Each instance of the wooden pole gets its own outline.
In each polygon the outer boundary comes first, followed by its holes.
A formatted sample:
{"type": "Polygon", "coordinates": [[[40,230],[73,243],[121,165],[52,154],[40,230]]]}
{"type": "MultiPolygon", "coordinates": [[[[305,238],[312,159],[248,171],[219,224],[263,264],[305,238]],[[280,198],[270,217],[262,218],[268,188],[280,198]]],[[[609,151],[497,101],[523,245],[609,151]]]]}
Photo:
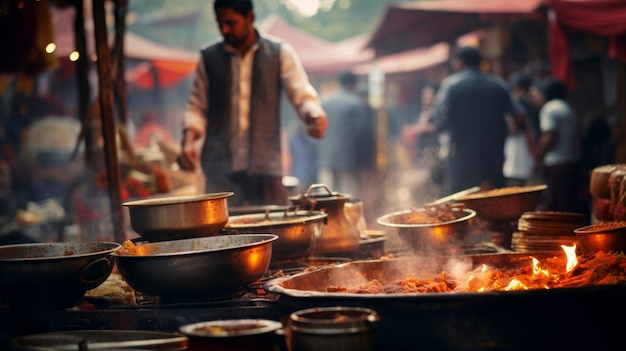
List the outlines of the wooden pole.
{"type": "Polygon", "coordinates": [[[111,60],[107,37],[107,29],[105,15],[105,0],[93,0],[93,4],[92,8],[94,24],[94,30],[96,46],[99,90],[100,114],[102,122],[102,130],[104,141],[105,161],[107,169],[107,177],[109,186],[110,204],[111,215],[113,222],[114,237],[115,241],[120,243],[126,240],[123,217],[121,197],[121,185],[120,168],[118,162],[116,140],[116,131],[114,109],[114,95],[111,65],[111,60]]]}

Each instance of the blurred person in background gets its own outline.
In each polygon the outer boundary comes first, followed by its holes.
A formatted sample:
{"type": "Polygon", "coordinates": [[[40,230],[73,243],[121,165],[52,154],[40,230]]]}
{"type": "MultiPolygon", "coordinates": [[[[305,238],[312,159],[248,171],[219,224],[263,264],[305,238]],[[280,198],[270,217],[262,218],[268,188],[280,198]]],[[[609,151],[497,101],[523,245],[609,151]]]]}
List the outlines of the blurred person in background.
{"type": "Polygon", "coordinates": [[[427,84],[422,87],[420,97],[420,107],[417,119],[416,121],[403,128],[403,136],[404,142],[408,145],[413,162],[415,166],[421,169],[428,169],[431,173],[431,180],[436,184],[441,185],[442,181],[442,169],[439,152],[440,144],[439,135],[433,131],[423,127],[432,123],[432,109],[437,91],[437,87],[432,84],[427,84]]]}
{"type": "Polygon", "coordinates": [[[507,115],[515,116],[519,114],[513,102],[507,85],[505,81],[480,69],[482,58],[480,51],[474,47],[461,47],[454,52],[451,63],[455,72],[443,80],[435,100],[432,123],[421,129],[450,132],[448,162],[449,189],[443,193],[457,192],[477,185],[484,189],[498,188],[505,186],[505,178],[503,173],[504,155],[504,145],[508,130],[506,120],[507,115]]]}
{"type": "Polygon", "coordinates": [[[319,157],[319,165],[320,169],[319,180],[334,191],[350,194],[354,198],[361,198],[363,179],[365,169],[372,166],[374,144],[370,110],[357,91],[358,78],[353,72],[346,70],[338,74],[339,89],[322,100],[323,107],[327,114],[330,126],[324,142],[320,144],[319,157]]]}
{"type": "Polygon", "coordinates": [[[299,122],[294,120],[289,124],[288,133],[288,147],[290,155],[289,168],[289,174],[297,178],[299,182],[299,189],[301,193],[305,193],[312,184],[318,183],[318,175],[319,169],[318,162],[319,146],[320,140],[312,137],[306,132],[306,126],[299,122]]]}
{"type": "Polygon", "coordinates": [[[183,122],[182,150],[178,162],[182,169],[193,170],[201,165],[206,179],[205,192],[233,191],[234,195],[228,202],[235,206],[274,204],[287,204],[288,193],[282,182],[283,171],[281,154],[280,99],[283,90],[299,117],[307,126],[307,133],[314,138],[323,138],[327,125],[327,119],[316,91],[309,81],[300,59],[289,44],[261,35],[254,27],[255,14],[251,0],[216,0],[213,6],[223,40],[210,44],[202,49],[183,122]],[[199,139],[203,141],[199,156],[196,144],[199,139]]]}
{"type": "Polygon", "coordinates": [[[522,186],[530,184],[534,178],[534,155],[539,134],[538,110],[534,104],[530,95],[530,88],[532,84],[532,78],[521,73],[515,73],[511,79],[511,92],[513,101],[521,113],[517,117],[511,116],[507,116],[507,120],[509,128],[509,133],[505,142],[505,160],[503,168],[503,172],[506,178],[507,186],[522,186]]]}
{"type": "Polygon", "coordinates": [[[581,122],[576,112],[566,100],[566,89],[563,83],[553,77],[548,77],[534,83],[531,89],[531,93],[536,104],[540,108],[539,114],[541,133],[535,155],[535,165],[544,176],[548,188],[547,211],[580,212],[586,210],[580,200],[582,164],[582,131],[581,122]]]}

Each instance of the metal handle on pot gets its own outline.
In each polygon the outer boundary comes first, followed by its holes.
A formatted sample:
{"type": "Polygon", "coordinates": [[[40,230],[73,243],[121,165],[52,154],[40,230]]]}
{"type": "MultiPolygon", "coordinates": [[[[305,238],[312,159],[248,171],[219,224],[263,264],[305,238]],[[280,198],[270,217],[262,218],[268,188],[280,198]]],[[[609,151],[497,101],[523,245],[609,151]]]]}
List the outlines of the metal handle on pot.
{"type": "Polygon", "coordinates": [[[113,260],[107,257],[102,257],[98,259],[91,262],[86,265],[81,269],[79,278],[82,283],[89,284],[96,284],[102,281],[108,277],[112,268],[111,263],[113,260]],[[96,279],[89,279],[89,271],[95,266],[102,263],[105,263],[105,268],[106,269],[102,270],[103,274],[99,275],[96,279]]]}
{"type": "Polygon", "coordinates": [[[318,183],[310,185],[307,191],[304,196],[306,197],[310,197],[313,190],[314,189],[318,188],[322,188],[326,190],[328,192],[328,196],[335,196],[339,194],[335,192],[332,192],[327,186],[327,185],[321,183],[318,183]]]}

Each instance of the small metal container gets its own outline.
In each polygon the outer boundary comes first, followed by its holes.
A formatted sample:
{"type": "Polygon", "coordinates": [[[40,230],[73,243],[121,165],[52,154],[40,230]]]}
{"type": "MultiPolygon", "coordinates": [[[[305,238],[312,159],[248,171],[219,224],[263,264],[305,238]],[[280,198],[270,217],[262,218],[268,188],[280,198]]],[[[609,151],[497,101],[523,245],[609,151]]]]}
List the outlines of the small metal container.
{"type": "Polygon", "coordinates": [[[305,208],[309,206],[314,209],[323,211],[328,214],[327,224],[323,228],[321,237],[318,241],[313,251],[317,255],[332,255],[332,254],[353,252],[357,251],[359,247],[360,237],[359,229],[354,225],[350,221],[346,215],[345,204],[351,200],[349,194],[334,192],[329,189],[325,184],[312,184],[304,195],[289,197],[293,205],[305,208]]]}
{"type": "Polygon", "coordinates": [[[606,253],[611,252],[626,252],[626,221],[618,221],[614,222],[608,222],[586,226],[574,230],[581,250],[585,254],[593,254],[602,251],[606,253]]]}
{"type": "Polygon", "coordinates": [[[453,215],[454,219],[446,221],[435,221],[428,223],[415,223],[411,220],[414,215],[424,216],[426,211],[430,211],[423,208],[400,211],[388,214],[378,218],[377,222],[381,225],[395,231],[401,240],[416,253],[421,255],[440,254],[446,254],[463,245],[469,230],[469,223],[476,215],[476,211],[466,208],[453,208],[449,210],[453,215]]]}
{"type": "Polygon", "coordinates": [[[288,340],[291,351],[308,351],[321,350],[350,351],[355,350],[366,351],[374,349],[374,329],[379,320],[378,314],[372,309],[356,307],[326,307],[306,309],[294,312],[290,315],[290,324],[288,340]]]}
{"type": "Polygon", "coordinates": [[[189,338],[189,346],[188,351],[218,350],[241,351],[276,351],[276,332],[282,327],[282,323],[277,321],[261,319],[231,319],[229,320],[216,320],[185,325],[180,327],[180,332],[189,338]]]}

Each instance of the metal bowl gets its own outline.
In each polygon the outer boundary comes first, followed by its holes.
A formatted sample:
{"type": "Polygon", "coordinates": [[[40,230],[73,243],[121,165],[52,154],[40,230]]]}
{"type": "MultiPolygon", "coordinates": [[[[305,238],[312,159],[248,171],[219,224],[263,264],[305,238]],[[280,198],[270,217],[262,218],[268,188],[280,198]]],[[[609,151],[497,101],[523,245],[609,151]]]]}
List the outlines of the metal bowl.
{"type": "Polygon", "coordinates": [[[483,220],[491,222],[506,222],[518,220],[521,215],[525,212],[535,210],[539,202],[541,192],[547,189],[547,185],[533,185],[531,186],[508,187],[482,191],[477,192],[457,198],[457,202],[464,203],[466,207],[476,211],[476,216],[483,220]]]}
{"type": "Polygon", "coordinates": [[[583,227],[573,230],[577,238],[579,247],[584,254],[593,254],[602,251],[606,253],[611,252],[622,252],[626,253],[626,222],[622,221],[617,221],[615,222],[606,222],[583,227]]]}
{"type": "Polygon", "coordinates": [[[163,300],[180,301],[228,294],[241,287],[260,279],[268,269],[272,254],[272,243],[279,237],[271,234],[250,234],[248,235],[225,235],[151,243],[138,245],[135,253],[127,253],[124,249],[114,254],[119,271],[126,282],[135,289],[147,295],[158,296],[163,300]]]}
{"type": "Polygon", "coordinates": [[[0,246],[0,302],[8,304],[10,308],[24,308],[28,309],[49,308],[67,308],[80,303],[85,292],[98,286],[108,278],[114,266],[114,260],[110,255],[122,246],[113,242],[58,242],[56,243],[31,243],[0,246]]]}
{"type": "Polygon", "coordinates": [[[278,330],[282,328],[282,323],[277,321],[262,319],[230,319],[226,320],[216,320],[183,325],[178,330],[189,339],[189,351],[214,350],[239,350],[272,351],[276,350],[275,335],[278,330]]]}
{"type": "Polygon", "coordinates": [[[415,216],[428,216],[425,208],[418,208],[391,213],[378,218],[377,223],[390,229],[395,230],[397,234],[414,252],[422,254],[434,254],[447,253],[463,244],[469,231],[469,222],[477,215],[474,210],[466,208],[449,208],[449,213],[454,219],[443,221],[437,220],[433,216],[433,221],[429,222],[419,223],[414,220],[415,216]]]}
{"type": "Polygon", "coordinates": [[[319,211],[312,211],[298,210],[300,211],[263,213],[235,216],[231,216],[225,227],[225,231],[230,234],[252,234],[269,233],[278,235],[279,239],[273,245],[272,262],[277,262],[295,259],[302,259],[307,257],[311,253],[322,234],[322,230],[328,216],[325,212],[319,211]]]}
{"type": "Polygon", "coordinates": [[[174,240],[217,235],[227,222],[229,217],[227,198],[235,194],[231,192],[222,192],[198,195],[165,197],[130,201],[122,204],[129,209],[131,228],[141,236],[150,241],[174,240]]]}
{"type": "Polygon", "coordinates": [[[70,331],[50,332],[20,336],[13,339],[12,343],[15,351],[39,351],[62,350],[81,350],[83,345],[85,350],[121,351],[144,350],[178,351],[187,349],[188,338],[179,334],[153,331],[129,330],[74,330],[70,331]]]}

